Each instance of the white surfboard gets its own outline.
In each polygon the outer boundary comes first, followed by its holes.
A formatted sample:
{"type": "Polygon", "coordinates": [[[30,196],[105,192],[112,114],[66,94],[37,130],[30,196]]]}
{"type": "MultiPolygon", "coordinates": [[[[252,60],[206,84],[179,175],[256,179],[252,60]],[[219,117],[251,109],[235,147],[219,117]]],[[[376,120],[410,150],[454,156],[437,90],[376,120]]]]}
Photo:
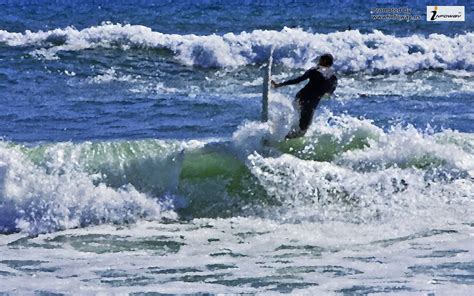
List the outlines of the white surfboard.
{"type": "Polygon", "coordinates": [[[273,59],[273,46],[270,50],[269,59],[264,71],[263,82],[262,104],[262,109],[261,118],[262,122],[267,122],[268,120],[268,107],[269,93],[271,86],[271,71],[273,59]]]}

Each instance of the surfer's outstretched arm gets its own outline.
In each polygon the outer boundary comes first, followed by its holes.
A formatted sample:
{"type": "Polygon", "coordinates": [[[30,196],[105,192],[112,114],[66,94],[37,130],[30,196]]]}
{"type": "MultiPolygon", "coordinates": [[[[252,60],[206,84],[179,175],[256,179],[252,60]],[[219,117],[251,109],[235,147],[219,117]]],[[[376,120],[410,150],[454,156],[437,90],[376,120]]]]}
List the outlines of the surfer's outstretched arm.
{"type": "Polygon", "coordinates": [[[284,86],[289,85],[297,84],[307,79],[309,79],[310,75],[310,71],[306,71],[304,74],[296,78],[292,79],[286,81],[281,83],[277,83],[274,81],[273,80],[271,81],[272,87],[276,88],[284,86]]]}

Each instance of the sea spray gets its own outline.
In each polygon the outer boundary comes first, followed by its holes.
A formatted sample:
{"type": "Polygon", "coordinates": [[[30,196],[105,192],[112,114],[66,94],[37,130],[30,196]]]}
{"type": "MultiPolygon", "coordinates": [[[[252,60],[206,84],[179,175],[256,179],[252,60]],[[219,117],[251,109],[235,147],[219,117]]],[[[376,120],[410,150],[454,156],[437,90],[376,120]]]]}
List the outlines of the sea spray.
{"type": "Polygon", "coordinates": [[[283,141],[290,130],[296,126],[298,118],[297,110],[295,107],[295,100],[275,91],[271,91],[269,98],[269,121],[263,123],[252,121],[247,121],[240,125],[233,134],[232,138],[232,142],[238,153],[245,157],[254,151],[258,151],[262,149],[265,143],[276,142],[283,141]]]}

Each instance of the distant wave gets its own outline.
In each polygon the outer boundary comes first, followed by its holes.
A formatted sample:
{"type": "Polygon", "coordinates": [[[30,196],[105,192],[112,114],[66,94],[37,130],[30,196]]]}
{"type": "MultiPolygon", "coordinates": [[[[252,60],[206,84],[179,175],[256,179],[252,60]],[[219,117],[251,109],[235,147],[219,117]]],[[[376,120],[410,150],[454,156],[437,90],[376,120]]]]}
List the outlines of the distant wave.
{"type": "Polygon", "coordinates": [[[469,32],[452,37],[440,34],[432,34],[428,36],[416,35],[401,37],[386,35],[379,31],[365,34],[355,30],[325,34],[312,33],[299,29],[285,28],[279,31],[256,30],[239,34],[229,33],[222,35],[210,35],[206,36],[169,34],[155,32],[149,27],[138,25],[105,24],[80,30],[70,27],[45,31],[16,33],[0,30],[0,42],[9,46],[31,46],[33,55],[51,59],[58,58],[57,53],[63,51],[77,51],[100,47],[127,50],[134,48],[151,49],[162,49],[173,52],[175,58],[183,64],[204,67],[236,67],[266,62],[271,46],[275,48],[274,61],[292,68],[309,68],[319,55],[326,52],[333,52],[336,58],[335,67],[342,72],[390,73],[409,72],[426,69],[437,69],[474,71],[474,33],[469,32]]]}

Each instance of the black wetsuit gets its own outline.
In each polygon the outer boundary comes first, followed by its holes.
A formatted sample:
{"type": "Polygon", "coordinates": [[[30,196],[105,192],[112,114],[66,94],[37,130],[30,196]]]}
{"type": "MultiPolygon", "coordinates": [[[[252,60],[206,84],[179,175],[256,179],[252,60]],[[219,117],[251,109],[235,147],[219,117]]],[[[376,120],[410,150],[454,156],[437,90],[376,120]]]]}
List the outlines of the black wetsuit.
{"type": "Polygon", "coordinates": [[[321,98],[324,94],[334,92],[337,85],[337,77],[332,69],[326,67],[318,66],[308,70],[301,76],[281,83],[280,86],[296,84],[309,78],[309,82],[296,94],[296,96],[300,109],[300,117],[299,126],[301,131],[306,131],[311,123],[312,117],[315,109],[318,105],[321,98]]]}

